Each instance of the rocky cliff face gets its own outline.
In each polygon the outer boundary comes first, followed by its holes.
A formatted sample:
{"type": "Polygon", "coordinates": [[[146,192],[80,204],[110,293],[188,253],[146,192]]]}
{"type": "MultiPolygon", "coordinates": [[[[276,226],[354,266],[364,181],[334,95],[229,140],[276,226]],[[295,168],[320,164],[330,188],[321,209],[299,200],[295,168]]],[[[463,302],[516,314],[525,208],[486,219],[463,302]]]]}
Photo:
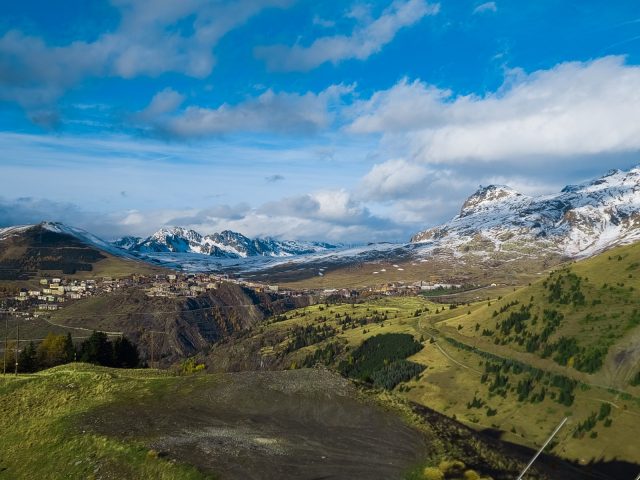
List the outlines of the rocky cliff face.
{"type": "Polygon", "coordinates": [[[249,329],[269,316],[282,313],[290,309],[308,306],[312,301],[311,297],[288,297],[276,294],[259,293],[232,283],[223,283],[218,289],[212,290],[195,297],[147,297],[143,291],[136,289],[115,293],[105,297],[90,297],[59,311],[57,321],[69,326],[110,331],[120,331],[140,345],[143,357],[149,359],[153,347],[155,354],[155,359],[167,363],[205,351],[213,344],[249,329]]]}

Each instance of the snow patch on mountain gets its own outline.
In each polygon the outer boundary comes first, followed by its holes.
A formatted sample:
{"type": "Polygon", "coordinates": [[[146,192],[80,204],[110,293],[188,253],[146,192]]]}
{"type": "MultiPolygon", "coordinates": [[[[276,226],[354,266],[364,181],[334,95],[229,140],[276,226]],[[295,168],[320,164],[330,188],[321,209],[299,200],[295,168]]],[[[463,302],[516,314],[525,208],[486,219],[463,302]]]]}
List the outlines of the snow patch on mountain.
{"type": "Polygon", "coordinates": [[[8,237],[12,235],[16,235],[21,233],[28,229],[33,227],[33,225],[21,225],[19,226],[13,226],[0,228],[0,239],[8,237]]]}

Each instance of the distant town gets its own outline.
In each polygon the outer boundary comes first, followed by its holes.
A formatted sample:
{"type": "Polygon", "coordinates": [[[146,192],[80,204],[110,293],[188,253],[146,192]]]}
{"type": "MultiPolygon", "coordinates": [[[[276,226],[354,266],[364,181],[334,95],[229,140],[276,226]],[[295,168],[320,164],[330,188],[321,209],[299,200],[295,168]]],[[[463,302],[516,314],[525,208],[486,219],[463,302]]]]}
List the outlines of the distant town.
{"type": "Polygon", "coordinates": [[[276,285],[231,278],[227,275],[213,274],[176,273],[163,275],[133,275],[122,278],[103,277],[96,279],[85,279],[81,280],[62,276],[58,277],[44,277],[39,279],[39,288],[23,288],[15,295],[8,295],[1,299],[0,308],[8,313],[27,318],[35,318],[62,308],[67,304],[93,296],[106,295],[127,289],[143,289],[147,297],[196,297],[207,292],[218,289],[223,282],[233,283],[252,290],[257,293],[270,293],[282,296],[314,296],[318,298],[325,298],[333,296],[347,299],[373,295],[386,295],[390,296],[411,295],[437,290],[460,289],[462,285],[420,281],[409,283],[398,281],[360,289],[296,289],[282,288],[276,285]]]}

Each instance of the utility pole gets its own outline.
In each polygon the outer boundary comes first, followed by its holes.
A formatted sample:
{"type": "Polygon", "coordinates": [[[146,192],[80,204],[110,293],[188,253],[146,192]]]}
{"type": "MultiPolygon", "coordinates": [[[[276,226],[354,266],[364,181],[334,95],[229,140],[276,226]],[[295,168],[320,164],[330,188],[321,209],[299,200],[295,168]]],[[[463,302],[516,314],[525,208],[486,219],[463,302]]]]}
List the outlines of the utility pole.
{"type": "Polygon", "coordinates": [[[151,331],[151,366],[153,369],[154,357],[154,331],[151,331]]]}
{"type": "Polygon", "coordinates": [[[16,321],[16,340],[15,361],[15,376],[19,375],[18,374],[18,365],[19,345],[19,340],[20,336],[19,327],[19,322],[17,318],[16,321]]]}
{"type": "Polygon", "coordinates": [[[7,359],[8,339],[8,315],[4,312],[5,318],[5,337],[4,341],[3,362],[3,375],[6,375],[6,363],[7,359]]]}
{"type": "Polygon", "coordinates": [[[148,331],[151,335],[151,360],[150,367],[151,365],[152,369],[155,362],[155,351],[156,347],[155,340],[155,336],[154,334],[166,335],[167,333],[166,331],[148,330],[148,331]]]}

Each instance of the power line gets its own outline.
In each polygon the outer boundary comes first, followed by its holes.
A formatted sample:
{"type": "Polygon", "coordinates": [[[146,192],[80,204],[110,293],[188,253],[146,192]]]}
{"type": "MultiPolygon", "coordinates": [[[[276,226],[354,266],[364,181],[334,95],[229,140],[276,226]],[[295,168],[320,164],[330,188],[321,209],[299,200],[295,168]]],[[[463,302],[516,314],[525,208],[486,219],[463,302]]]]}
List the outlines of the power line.
{"type": "Polygon", "coordinates": [[[525,474],[528,470],[531,467],[538,457],[544,450],[551,441],[567,421],[569,417],[565,417],[561,422],[556,428],[551,435],[537,452],[531,460],[517,478],[516,480],[522,480],[525,474]]]}

